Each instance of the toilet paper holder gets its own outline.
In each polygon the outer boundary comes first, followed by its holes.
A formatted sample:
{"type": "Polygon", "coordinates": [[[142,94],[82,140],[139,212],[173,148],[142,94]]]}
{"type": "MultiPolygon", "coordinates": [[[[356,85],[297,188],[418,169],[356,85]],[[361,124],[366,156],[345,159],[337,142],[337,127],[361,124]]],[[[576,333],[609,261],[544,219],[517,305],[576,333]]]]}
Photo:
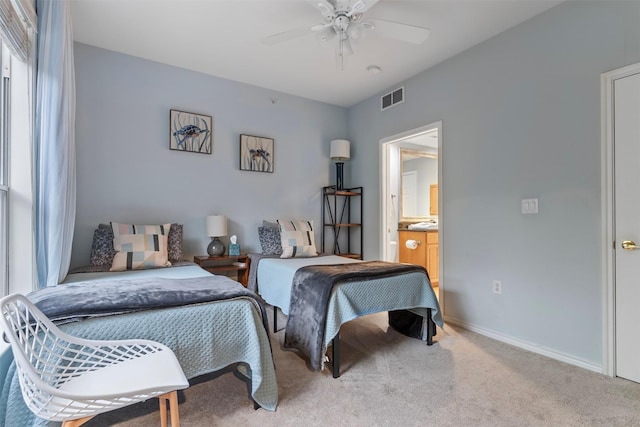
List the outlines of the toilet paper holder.
{"type": "Polygon", "coordinates": [[[405,247],[412,250],[417,248],[421,243],[421,241],[420,240],[408,239],[405,243],[405,247]]]}

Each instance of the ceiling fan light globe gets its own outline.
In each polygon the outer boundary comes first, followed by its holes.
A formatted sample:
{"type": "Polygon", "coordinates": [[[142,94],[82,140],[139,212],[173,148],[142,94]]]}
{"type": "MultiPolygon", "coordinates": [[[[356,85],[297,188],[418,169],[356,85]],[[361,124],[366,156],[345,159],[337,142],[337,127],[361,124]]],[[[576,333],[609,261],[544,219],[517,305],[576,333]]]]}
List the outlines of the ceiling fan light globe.
{"type": "Polygon", "coordinates": [[[335,37],[335,33],[332,28],[326,28],[325,30],[321,31],[316,34],[316,40],[321,46],[325,46],[331,43],[335,37]]]}
{"type": "Polygon", "coordinates": [[[351,44],[349,39],[345,39],[343,42],[342,51],[343,51],[343,55],[348,56],[350,56],[354,54],[354,52],[351,44]]]}
{"type": "Polygon", "coordinates": [[[363,27],[359,24],[351,24],[347,29],[347,33],[348,37],[354,40],[357,40],[363,38],[366,32],[365,33],[364,27],[363,27]]]}

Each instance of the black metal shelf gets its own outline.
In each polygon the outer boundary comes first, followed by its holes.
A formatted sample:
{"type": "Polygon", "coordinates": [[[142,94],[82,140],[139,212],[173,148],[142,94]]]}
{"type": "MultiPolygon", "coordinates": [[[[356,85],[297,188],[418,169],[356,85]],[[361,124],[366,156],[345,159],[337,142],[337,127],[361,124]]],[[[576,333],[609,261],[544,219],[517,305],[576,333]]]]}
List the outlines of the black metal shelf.
{"type": "Polygon", "coordinates": [[[358,187],[339,189],[335,185],[323,187],[322,228],[322,252],[334,254],[356,259],[362,259],[363,249],[362,217],[363,211],[363,187],[358,187]],[[353,201],[354,198],[358,198],[359,203],[353,201]]]}

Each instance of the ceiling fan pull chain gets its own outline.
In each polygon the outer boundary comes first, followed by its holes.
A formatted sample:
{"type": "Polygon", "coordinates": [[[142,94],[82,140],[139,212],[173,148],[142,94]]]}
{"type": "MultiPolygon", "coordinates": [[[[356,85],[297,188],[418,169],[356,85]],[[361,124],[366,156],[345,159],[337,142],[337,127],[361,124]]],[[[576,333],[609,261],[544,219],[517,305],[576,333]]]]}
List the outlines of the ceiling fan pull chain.
{"type": "Polygon", "coordinates": [[[342,32],[339,35],[339,67],[340,71],[343,71],[344,61],[344,40],[342,32]]]}

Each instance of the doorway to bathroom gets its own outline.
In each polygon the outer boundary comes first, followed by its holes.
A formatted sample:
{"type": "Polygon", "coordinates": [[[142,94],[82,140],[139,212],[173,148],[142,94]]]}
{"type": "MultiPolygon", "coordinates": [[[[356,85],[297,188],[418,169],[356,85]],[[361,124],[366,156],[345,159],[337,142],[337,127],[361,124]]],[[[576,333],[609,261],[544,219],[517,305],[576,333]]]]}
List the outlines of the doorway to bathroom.
{"type": "Polygon", "coordinates": [[[380,140],[381,154],[381,230],[381,252],[383,261],[399,262],[400,246],[399,228],[401,224],[420,223],[437,232],[438,249],[437,249],[438,289],[435,289],[442,305],[444,276],[443,271],[443,221],[442,151],[442,122],[440,121],[384,138],[380,140]],[[416,178],[416,169],[425,168],[415,164],[428,157],[438,170],[423,173],[416,178]],[[403,182],[403,171],[406,178],[403,182]]]}

